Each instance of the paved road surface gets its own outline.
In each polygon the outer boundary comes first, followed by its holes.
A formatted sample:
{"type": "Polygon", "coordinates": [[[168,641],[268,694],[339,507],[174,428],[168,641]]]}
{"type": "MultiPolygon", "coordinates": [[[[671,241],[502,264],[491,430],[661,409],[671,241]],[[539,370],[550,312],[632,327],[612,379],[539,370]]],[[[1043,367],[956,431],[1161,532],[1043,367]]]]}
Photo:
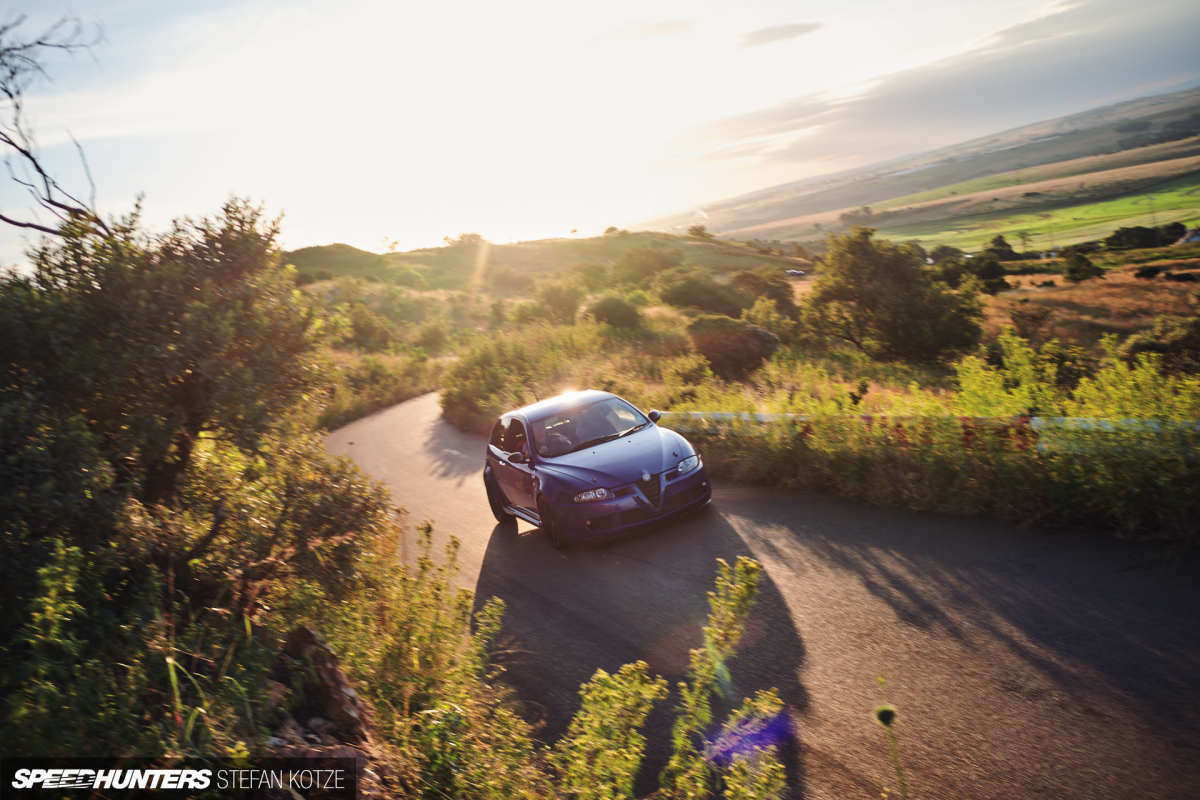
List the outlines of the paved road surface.
{"type": "MultiPolygon", "coordinates": [[[[507,601],[505,633],[515,651],[503,658],[509,681],[548,741],[558,737],[576,705],[578,686],[595,671],[640,658],[674,682],[684,671],[688,649],[698,644],[716,557],[752,556],[764,564],[765,575],[743,653],[731,664],[735,694],[776,685],[792,711],[794,738],[786,753],[793,797],[872,798],[886,785],[894,788],[883,733],[870,714],[880,700],[876,677],[886,676],[887,699],[898,708],[900,746],[913,798],[1181,798],[1200,793],[1200,599],[1195,556],[1161,559],[1148,547],[1075,534],[1036,532],[976,520],[882,511],[808,493],[716,486],[713,505],[695,517],[608,545],[555,551],[533,527],[494,524],[481,484],[483,439],[462,434],[441,420],[436,396],[427,394],[331,433],[328,449],[349,456],[386,487],[414,521],[431,518],[439,532],[463,539],[461,581],[483,598],[496,595],[507,601]]],[[[648,790],[665,754],[668,708],[652,715],[650,759],[638,786],[648,790]]]]}

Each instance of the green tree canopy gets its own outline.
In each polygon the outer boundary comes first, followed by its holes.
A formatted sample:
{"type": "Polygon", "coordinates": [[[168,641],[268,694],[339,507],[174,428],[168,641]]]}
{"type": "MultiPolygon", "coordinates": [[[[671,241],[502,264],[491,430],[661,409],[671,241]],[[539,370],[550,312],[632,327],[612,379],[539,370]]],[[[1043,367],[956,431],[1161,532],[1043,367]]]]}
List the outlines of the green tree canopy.
{"type": "Polygon", "coordinates": [[[310,359],[320,324],[276,256],[277,225],[247,203],[231,200],[216,218],[178,222],[167,235],[149,241],[137,232],[137,216],[131,216],[106,236],[68,226],[63,237],[46,241],[34,254],[33,276],[9,275],[0,284],[0,338],[7,342],[9,356],[0,366],[7,390],[31,393],[63,419],[84,412],[90,432],[102,442],[118,482],[131,483],[146,503],[170,501],[201,434],[218,433],[250,451],[276,419],[319,381],[310,359]]]}
{"type": "Polygon", "coordinates": [[[804,304],[804,319],[814,332],[830,340],[847,342],[876,358],[930,361],[971,348],[979,340],[981,311],[978,300],[971,292],[957,292],[936,281],[910,249],[887,241],[873,240],[874,229],[859,227],[846,234],[831,237],[825,266],[804,304]]]}

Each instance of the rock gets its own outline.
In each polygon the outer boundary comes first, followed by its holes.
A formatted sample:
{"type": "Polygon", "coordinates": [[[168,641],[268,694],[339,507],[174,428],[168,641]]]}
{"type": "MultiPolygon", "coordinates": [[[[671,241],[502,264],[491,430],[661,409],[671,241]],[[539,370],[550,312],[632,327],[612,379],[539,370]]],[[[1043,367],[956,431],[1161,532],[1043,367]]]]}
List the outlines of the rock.
{"type": "MultiPolygon", "coordinates": [[[[352,758],[356,760],[359,774],[358,793],[359,800],[384,800],[388,795],[383,786],[378,759],[370,740],[370,730],[373,714],[371,707],[352,687],[340,667],[336,654],[320,635],[308,627],[298,627],[289,633],[274,665],[270,693],[280,704],[279,713],[288,714],[267,744],[275,757],[315,759],[352,758]],[[308,721],[302,727],[296,719],[308,721]],[[371,763],[374,769],[365,769],[371,763]]],[[[308,800],[321,800],[319,794],[308,800]]],[[[278,800],[294,800],[287,796],[278,800]]]]}
{"type": "Polygon", "coordinates": [[[306,725],[308,729],[319,734],[330,732],[333,727],[333,723],[326,719],[318,716],[314,716],[309,719],[306,725]]]}
{"type": "Polygon", "coordinates": [[[295,719],[289,716],[285,720],[275,731],[275,738],[279,738],[289,743],[297,744],[305,742],[305,735],[299,724],[295,719]]]}
{"type": "Polygon", "coordinates": [[[297,690],[302,707],[291,710],[302,719],[319,718],[329,722],[330,726],[315,733],[331,736],[338,741],[356,743],[368,741],[371,709],[350,685],[339,665],[337,656],[321,636],[304,625],[289,632],[275,667],[275,678],[297,690]]]}

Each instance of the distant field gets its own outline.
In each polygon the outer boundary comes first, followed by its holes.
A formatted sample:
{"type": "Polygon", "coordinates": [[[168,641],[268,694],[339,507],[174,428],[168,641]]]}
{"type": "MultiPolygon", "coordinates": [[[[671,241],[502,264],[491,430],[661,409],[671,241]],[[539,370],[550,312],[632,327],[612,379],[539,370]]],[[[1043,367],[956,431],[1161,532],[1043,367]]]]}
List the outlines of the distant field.
{"type": "Polygon", "coordinates": [[[1200,155],[1200,136],[1191,138],[1107,154],[1075,159],[1006,172],[944,186],[887,200],[873,205],[877,211],[893,210],[939,200],[1070,177],[1086,176],[1089,183],[1095,179],[1089,174],[1151,164],[1166,166],[1177,159],[1200,155]]]}
{"type": "MultiPolygon", "coordinates": [[[[1012,323],[1011,312],[1021,305],[1028,304],[1048,309],[1050,314],[1041,333],[1043,339],[1052,337],[1086,346],[1095,344],[1103,334],[1113,333],[1124,336],[1150,327],[1159,315],[1186,315],[1192,313],[1191,297],[1196,291],[1197,284],[1171,282],[1160,276],[1150,279],[1134,278],[1135,266],[1109,270],[1103,278],[1070,284],[1057,275],[1010,276],[1009,281],[1019,288],[989,297],[985,309],[985,326],[993,335],[1012,323]],[[1037,284],[1049,280],[1055,281],[1056,286],[1040,288],[1037,284]]],[[[1158,263],[1176,272],[1200,272],[1200,257],[1158,263]]]]}
{"type": "Polygon", "coordinates": [[[996,235],[1002,234],[1016,246],[1021,247],[1019,232],[1028,233],[1030,249],[1049,249],[1071,243],[1102,238],[1121,226],[1163,224],[1178,221],[1190,226],[1200,223],[1200,174],[1190,174],[1164,183],[1149,192],[1114,199],[1029,211],[1008,211],[973,215],[904,226],[881,226],[880,237],[918,241],[927,247],[945,244],[971,251],[978,250],[996,235]]]}

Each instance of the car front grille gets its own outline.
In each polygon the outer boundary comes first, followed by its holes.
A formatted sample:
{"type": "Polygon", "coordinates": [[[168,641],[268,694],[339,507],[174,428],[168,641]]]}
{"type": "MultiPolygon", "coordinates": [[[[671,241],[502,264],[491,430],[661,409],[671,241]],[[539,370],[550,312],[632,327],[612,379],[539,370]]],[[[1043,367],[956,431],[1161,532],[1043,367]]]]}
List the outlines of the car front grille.
{"type": "Polygon", "coordinates": [[[652,504],[657,505],[660,503],[662,487],[659,475],[653,475],[646,481],[638,480],[637,485],[642,492],[652,504]]]}

